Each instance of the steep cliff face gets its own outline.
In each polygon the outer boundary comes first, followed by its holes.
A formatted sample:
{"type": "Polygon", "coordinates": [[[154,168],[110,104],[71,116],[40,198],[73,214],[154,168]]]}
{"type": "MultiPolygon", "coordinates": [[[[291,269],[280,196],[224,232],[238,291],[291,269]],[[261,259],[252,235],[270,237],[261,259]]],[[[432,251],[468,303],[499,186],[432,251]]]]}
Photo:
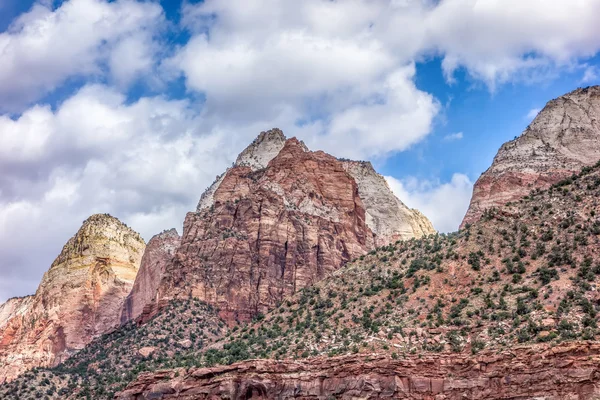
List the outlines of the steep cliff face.
{"type": "Polygon", "coordinates": [[[382,177],[367,163],[341,161],[323,152],[312,152],[300,141],[294,138],[287,140],[280,130],[274,129],[260,134],[255,141],[239,155],[234,165],[221,175],[202,196],[196,212],[187,214],[180,246],[173,262],[167,267],[156,298],[146,310],[155,310],[160,299],[185,296],[195,296],[216,306],[221,310],[221,316],[231,323],[248,319],[280,302],[285,296],[314,283],[352,259],[366,253],[377,245],[386,244],[393,240],[416,237],[435,232],[429,221],[419,213],[406,207],[394,196],[382,177]]]}
{"type": "Polygon", "coordinates": [[[176,251],[180,244],[181,238],[175,229],[170,229],[152,237],[147,245],[142,258],[140,268],[137,275],[132,289],[124,302],[121,317],[121,323],[124,324],[130,321],[139,319],[141,316],[144,321],[143,315],[152,315],[158,302],[158,289],[168,264],[172,263],[176,251]]]}
{"type": "Polygon", "coordinates": [[[124,299],[130,291],[146,245],[140,236],[115,218],[107,215],[94,215],[86,220],[76,235],[69,240],[44,276],[34,296],[10,301],[1,308],[4,322],[0,323],[0,381],[9,380],[31,367],[53,365],[68,357],[72,352],[82,348],[95,337],[118,326],[124,299]]]}
{"type": "Polygon", "coordinates": [[[366,212],[366,221],[367,225],[375,235],[375,242],[377,246],[382,246],[395,241],[421,237],[436,232],[431,223],[424,215],[417,210],[408,208],[395,196],[384,178],[374,170],[370,162],[350,161],[343,161],[344,168],[355,180],[358,186],[359,194],[365,206],[366,212]]]}
{"type": "Polygon", "coordinates": [[[523,197],[538,188],[543,189],[578,171],[583,167],[595,164],[600,158],[600,85],[574,91],[549,102],[534,120],[519,137],[504,144],[498,152],[491,167],[483,173],[474,186],[473,195],[469,208],[461,226],[476,221],[486,209],[500,206],[523,197]]]}
{"type": "Polygon", "coordinates": [[[4,303],[0,305],[0,329],[4,326],[13,318],[23,314],[29,307],[33,296],[26,296],[24,297],[16,297],[9,299],[4,303]]]}
{"type": "Polygon", "coordinates": [[[244,163],[230,168],[213,195],[214,203],[198,212],[187,214],[181,245],[177,252],[175,262],[169,267],[160,289],[161,297],[193,295],[219,307],[222,316],[229,321],[246,320],[280,301],[284,296],[313,283],[351,259],[364,253],[373,247],[373,235],[365,223],[365,212],[356,183],[335,158],[322,152],[309,152],[297,139],[290,139],[266,168],[256,170],[244,163]]]}

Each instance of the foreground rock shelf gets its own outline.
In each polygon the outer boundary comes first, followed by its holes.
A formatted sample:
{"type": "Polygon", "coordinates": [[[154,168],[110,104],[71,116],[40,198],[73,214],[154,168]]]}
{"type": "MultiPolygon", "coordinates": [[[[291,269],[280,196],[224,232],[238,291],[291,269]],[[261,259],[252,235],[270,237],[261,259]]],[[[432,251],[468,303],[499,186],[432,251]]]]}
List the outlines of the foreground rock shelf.
{"type": "Polygon", "coordinates": [[[326,399],[333,398],[356,399],[400,398],[411,399],[595,399],[600,398],[600,342],[571,342],[556,346],[540,345],[519,347],[499,353],[483,352],[477,355],[449,354],[435,354],[400,356],[397,360],[383,354],[359,355],[290,361],[262,360],[250,360],[231,365],[208,368],[170,370],[144,374],[115,397],[122,400],[161,399],[326,399]]]}

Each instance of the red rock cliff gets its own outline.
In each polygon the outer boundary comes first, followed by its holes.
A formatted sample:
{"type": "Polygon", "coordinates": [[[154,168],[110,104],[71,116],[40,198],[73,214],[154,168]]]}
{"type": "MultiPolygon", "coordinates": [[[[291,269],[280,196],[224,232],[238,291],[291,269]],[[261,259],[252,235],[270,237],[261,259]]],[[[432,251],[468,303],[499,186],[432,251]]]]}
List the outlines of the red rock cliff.
{"type": "Polygon", "coordinates": [[[471,202],[461,227],[480,218],[485,209],[501,206],[508,202],[519,199],[538,187],[543,189],[571,175],[580,171],[582,167],[595,164],[600,158],[600,85],[583,89],[579,89],[553,100],[548,103],[521,136],[504,144],[498,152],[490,168],[482,174],[475,184],[471,202]]]}
{"type": "Polygon", "coordinates": [[[598,399],[600,395],[600,343],[579,342],[551,346],[547,345],[524,346],[500,353],[489,352],[475,356],[452,354],[405,355],[395,360],[381,354],[320,358],[296,361],[252,360],[225,366],[174,371],[170,370],[144,374],[115,397],[120,400],[171,399],[297,399],[325,399],[332,398],[355,399],[532,399],[598,399]]]}
{"type": "Polygon", "coordinates": [[[145,246],[144,242],[140,236],[115,218],[107,215],[95,215],[86,220],[76,235],[69,240],[58,257],[44,276],[34,296],[10,300],[0,308],[0,382],[12,379],[21,373],[33,367],[55,365],[74,352],[82,348],[94,338],[118,326],[123,302],[133,284],[145,246]]]}
{"type": "MultiPolygon", "coordinates": [[[[136,282],[135,289],[152,294],[143,299],[149,303],[143,307],[139,302],[135,314],[145,307],[147,318],[158,308],[160,302],[176,296],[194,296],[219,307],[222,316],[231,323],[248,319],[280,302],[285,296],[317,281],[354,258],[364,254],[376,246],[401,238],[417,237],[435,232],[429,221],[417,211],[408,209],[391,192],[384,179],[374,171],[370,164],[341,161],[323,152],[310,152],[302,142],[294,138],[287,140],[280,130],[274,129],[260,134],[255,141],[239,155],[234,166],[218,177],[210,188],[202,195],[196,212],[186,215],[181,243],[172,262],[167,264],[159,287],[141,289],[144,284],[136,282]]],[[[145,279],[144,265],[137,280],[145,279]]]]}

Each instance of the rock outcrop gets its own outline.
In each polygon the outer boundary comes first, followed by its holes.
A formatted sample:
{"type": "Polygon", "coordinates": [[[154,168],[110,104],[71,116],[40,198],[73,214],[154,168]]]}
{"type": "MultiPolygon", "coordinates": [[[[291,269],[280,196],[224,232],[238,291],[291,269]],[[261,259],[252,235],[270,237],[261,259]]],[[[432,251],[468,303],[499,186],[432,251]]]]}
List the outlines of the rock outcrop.
{"type": "Polygon", "coordinates": [[[148,319],[143,316],[151,316],[155,311],[155,307],[158,303],[159,299],[157,298],[159,285],[164,275],[166,267],[172,262],[176,251],[180,244],[181,238],[175,229],[170,229],[152,237],[148,243],[142,258],[140,268],[136,277],[132,290],[125,300],[121,317],[121,323],[124,324],[130,321],[140,319],[140,323],[148,319]]]}
{"type": "Polygon", "coordinates": [[[582,167],[595,164],[600,158],[600,85],[574,91],[549,102],[522,134],[517,138],[504,144],[498,152],[491,167],[483,173],[474,186],[472,200],[461,227],[478,219],[487,208],[498,207],[527,195],[533,190],[545,188],[579,171],[582,167]]]}
{"type": "Polygon", "coordinates": [[[76,351],[82,348],[94,338],[118,326],[123,302],[133,284],[145,246],[144,242],[138,234],[113,217],[106,215],[94,215],[86,220],[76,235],[69,240],[44,276],[34,296],[10,300],[0,308],[0,382],[12,379],[24,371],[33,367],[55,365],[76,351]]]}
{"type": "Polygon", "coordinates": [[[405,399],[504,399],[511,398],[534,399],[597,399],[600,395],[600,344],[596,342],[576,342],[567,344],[523,346],[499,353],[489,351],[475,356],[460,354],[447,354],[405,355],[396,360],[381,354],[317,358],[296,361],[252,360],[225,366],[184,370],[169,370],[143,374],[115,398],[120,400],[169,399],[288,399],[325,399],[329,398],[360,399],[400,398],[405,399]]]}
{"type": "Polygon", "coordinates": [[[355,180],[358,186],[359,194],[365,206],[366,212],[366,221],[367,225],[375,235],[376,246],[381,246],[397,240],[416,238],[436,232],[431,223],[422,213],[415,209],[410,209],[399,200],[392,192],[384,177],[376,172],[370,162],[344,160],[343,165],[346,170],[355,180]]]}
{"type": "MultiPolygon", "coordinates": [[[[135,289],[149,294],[143,299],[149,301],[145,306],[138,305],[132,316],[136,317],[144,307],[149,317],[162,300],[178,297],[194,296],[218,307],[228,323],[248,319],[280,302],[285,296],[314,283],[352,259],[364,254],[375,247],[400,239],[418,237],[435,232],[430,222],[417,211],[409,209],[394,196],[381,175],[377,174],[369,163],[342,161],[321,151],[312,152],[300,141],[294,138],[287,140],[280,130],[274,129],[260,134],[254,142],[239,155],[233,166],[215,180],[202,196],[196,211],[186,216],[181,243],[172,262],[165,267],[164,277],[158,288],[136,283],[135,289]]],[[[138,280],[146,279],[141,272],[138,280]]]]}

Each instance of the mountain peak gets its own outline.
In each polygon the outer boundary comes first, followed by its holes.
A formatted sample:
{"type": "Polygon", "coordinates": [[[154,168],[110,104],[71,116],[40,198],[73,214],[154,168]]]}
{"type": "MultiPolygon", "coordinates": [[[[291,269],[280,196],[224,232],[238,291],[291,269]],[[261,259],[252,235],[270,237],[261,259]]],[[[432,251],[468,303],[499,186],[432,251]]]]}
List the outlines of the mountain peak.
{"type": "Polygon", "coordinates": [[[595,164],[600,158],[600,85],[578,89],[550,101],[545,106],[521,135],[502,145],[489,169],[482,174],[475,184],[471,203],[461,226],[471,223],[478,219],[486,209],[501,206],[508,202],[519,199],[536,189],[544,189],[578,171],[583,167],[595,164]]]}
{"type": "Polygon", "coordinates": [[[286,138],[281,130],[277,128],[274,128],[270,130],[261,132],[253,142],[245,149],[238,156],[235,163],[236,166],[247,166],[254,170],[265,168],[270,160],[274,158],[281,150],[285,146],[286,138]]]}

